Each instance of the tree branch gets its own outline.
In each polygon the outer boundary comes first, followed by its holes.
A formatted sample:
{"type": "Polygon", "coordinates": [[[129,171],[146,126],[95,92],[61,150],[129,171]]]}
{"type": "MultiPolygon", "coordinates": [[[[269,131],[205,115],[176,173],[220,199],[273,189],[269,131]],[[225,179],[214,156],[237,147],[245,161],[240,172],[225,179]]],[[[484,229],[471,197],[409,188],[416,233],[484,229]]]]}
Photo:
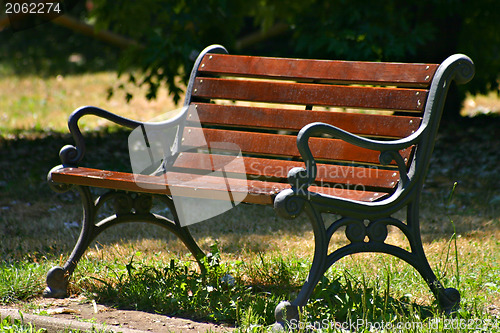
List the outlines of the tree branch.
{"type": "Polygon", "coordinates": [[[53,23],[70,29],[78,33],[85,35],[90,36],[108,43],[121,48],[126,48],[131,46],[143,48],[144,46],[138,42],[134,40],[120,35],[110,31],[104,30],[96,30],[94,26],[85,23],[80,21],[73,17],[68,15],[62,15],[52,20],[53,23]]]}
{"type": "MultiPolygon", "coordinates": [[[[51,21],[55,24],[65,27],[75,32],[95,38],[121,48],[126,48],[132,46],[143,48],[145,46],[134,40],[106,30],[96,30],[94,26],[80,21],[72,16],[66,14],[58,16],[57,14],[38,14],[44,16],[44,19],[51,21]]],[[[6,27],[10,25],[10,20],[8,16],[4,16],[0,18],[0,32],[6,27]]]]}
{"type": "Polygon", "coordinates": [[[6,27],[10,25],[9,17],[6,15],[2,17],[0,17],[0,31],[1,31],[6,27]]]}
{"type": "Polygon", "coordinates": [[[289,25],[284,23],[278,23],[265,31],[261,31],[247,35],[247,36],[243,37],[236,42],[235,46],[237,50],[240,50],[263,41],[283,34],[289,30],[289,25]]]}

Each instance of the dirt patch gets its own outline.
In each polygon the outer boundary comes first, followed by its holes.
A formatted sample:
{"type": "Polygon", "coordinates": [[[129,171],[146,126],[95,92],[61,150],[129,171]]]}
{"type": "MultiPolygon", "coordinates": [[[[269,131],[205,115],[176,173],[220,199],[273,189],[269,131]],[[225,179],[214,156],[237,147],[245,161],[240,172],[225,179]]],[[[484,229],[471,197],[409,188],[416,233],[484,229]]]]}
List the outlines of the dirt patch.
{"type": "Polygon", "coordinates": [[[58,318],[90,322],[98,324],[103,324],[110,328],[122,328],[153,332],[229,332],[235,329],[232,327],[202,322],[197,322],[192,320],[167,316],[165,315],[129,310],[120,310],[92,302],[82,296],[63,299],[49,299],[39,298],[31,302],[28,308],[25,303],[17,306],[25,313],[43,315],[58,318]]]}

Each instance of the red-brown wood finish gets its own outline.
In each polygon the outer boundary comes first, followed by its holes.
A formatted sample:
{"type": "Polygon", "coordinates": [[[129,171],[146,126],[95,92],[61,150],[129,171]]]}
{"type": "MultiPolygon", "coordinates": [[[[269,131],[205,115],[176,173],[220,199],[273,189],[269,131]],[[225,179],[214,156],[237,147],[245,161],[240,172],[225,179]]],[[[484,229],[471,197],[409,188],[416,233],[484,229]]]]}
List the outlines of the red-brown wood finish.
{"type": "MultiPolygon", "coordinates": [[[[224,178],[205,175],[198,175],[182,173],[170,172],[163,176],[133,175],[135,174],[78,167],[79,168],[62,168],[52,173],[52,178],[54,182],[113,189],[128,191],[170,195],[175,187],[176,195],[181,195],[198,198],[227,199],[227,183],[224,178]]],[[[291,186],[285,183],[267,182],[256,180],[250,180],[234,178],[230,180],[232,194],[246,194],[244,202],[260,204],[272,204],[274,196],[282,190],[291,186]]],[[[333,195],[348,199],[364,201],[373,201],[388,195],[383,193],[345,189],[338,187],[323,187],[311,186],[311,191],[333,195]]]]}
{"type": "Polygon", "coordinates": [[[365,136],[400,138],[408,136],[418,129],[421,121],[420,117],[397,116],[374,114],[365,114],[327,111],[287,109],[225,105],[205,103],[195,103],[199,119],[202,124],[241,127],[272,129],[279,129],[297,131],[311,122],[322,122],[330,124],[352,133],[365,136]]]}
{"type": "MultiPolygon", "coordinates": [[[[175,170],[182,172],[195,172],[223,170],[230,176],[237,175],[243,173],[257,177],[262,180],[285,182],[289,171],[295,167],[304,167],[304,162],[250,157],[241,157],[243,163],[233,163],[235,156],[218,155],[214,159],[214,155],[197,153],[183,152],[177,159],[174,165],[175,170]]],[[[335,165],[319,163],[316,184],[324,183],[354,185],[358,184],[370,188],[377,188],[381,191],[388,192],[392,190],[399,178],[399,173],[395,170],[385,170],[374,166],[370,168],[341,165],[335,165]]]]}
{"type": "MultiPolygon", "coordinates": [[[[377,63],[238,56],[218,54],[207,54],[202,61],[191,92],[197,115],[189,114],[183,133],[180,153],[171,170],[161,177],[83,168],[63,168],[51,174],[54,182],[169,195],[175,190],[176,195],[204,198],[227,199],[228,182],[235,193],[246,194],[245,203],[272,204],[274,196],[282,190],[290,187],[286,180],[288,172],[295,167],[305,167],[297,148],[296,135],[300,129],[313,122],[324,122],[360,136],[395,139],[407,137],[417,130],[421,122],[420,114],[424,110],[430,84],[438,65],[430,64],[377,63]],[[415,116],[393,115],[389,112],[375,114],[364,110],[403,111],[413,112],[415,116]],[[256,105],[233,104],[234,101],[268,103],[256,105]],[[359,111],[340,112],[327,107],[354,109],[359,111]],[[227,155],[230,150],[234,156],[227,155]]],[[[379,152],[358,147],[336,138],[319,137],[309,139],[311,151],[318,163],[316,183],[308,190],[354,200],[371,201],[380,199],[391,193],[398,184],[399,175],[394,162],[389,170],[379,164],[379,152]]],[[[411,147],[400,152],[408,167],[413,153],[411,147]]]]}
{"type": "Polygon", "coordinates": [[[193,97],[208,99],[222,99],[272,103],[328,106],[358,108],[390,110],[423,111],[428,90],[420,89],[386,88],[317,84],[309,84],[274,81],[264,81],[229,79],[213,78],[196,78],[192,93],[193,97]]]}
{"type": "MultiPolygon", "coordinates": [[[[185,148],[190,147],[207,147],[212,149],[231,150],[238,149],[245,153],[261,154],[271,156],[300,157],[296,142],[296,137],[292,135],[286,135],[229,130],[193,128],[189,127],[184,130],[182,143],[185,148]],[[230,143],[235,145],[226,145],[230,143]]],[[[338,139],[320,138],[311,138],[309,142],[312,154],[317,160],[332,160],[375,164],[379,164],[379,152],[358,147],[338,139]]],[[[411,153],[411,148],[400,151],[403,158],[408,159],[411,153]]]]}
{"type": "Polygon", "coordinates": [[[438,66],[434,64],[375,63],[371,62],[342,61],[299,59],[262,57],[215,54],[208,54],[204,58],[198,69],[201,73],[235,76],[265,77],[281,79],[316,81],[332,81],[352,83],[396,85],[404,86],[427,87],[431,81],[438,66]]]}

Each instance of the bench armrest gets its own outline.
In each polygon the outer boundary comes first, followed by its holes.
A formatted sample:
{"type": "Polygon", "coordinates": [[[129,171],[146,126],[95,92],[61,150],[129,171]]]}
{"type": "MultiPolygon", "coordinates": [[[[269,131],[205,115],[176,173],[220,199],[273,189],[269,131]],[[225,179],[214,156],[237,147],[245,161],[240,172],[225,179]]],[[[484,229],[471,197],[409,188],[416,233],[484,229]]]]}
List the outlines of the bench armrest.
{"type": "Polygon", "coordinates": [[[129,119],[99,108],[91,106],[85,106],[75,110],[70,116],[68,122],[68,126],[75,142],[75,146],[71,145],[66,145],[61,149],[59,154],[61,161],[64,166],[77,166],[84,156],[86,149],[84,139],[78,124],[79,119],[87,115],[92,115],[106,119],[118,125],[132,129],[146,126],[156,126],[160,127],[182,125],[186,115],[188,107],[186,107],[176,116],[165,121],[159,122],[143,122],[129,119]]]}
{"type": "Polygon", "coordinates": [[[288,172],[288,182],[294,187],[300,191],[305,191],[315,181],[317,173],[317,165],[309,146],[309,137],[326,134],[362,148],[373,150],[380,151],[379,160],[385,166],[394,160],[399,170],[400,178],[404,185],[409,181],[405,163],[398,150],[407,148],[413,145],[418,144],[426,127],[425,125],[420,127],[415,133],[403,139],[388,141],[375,140],[362,137],[343,130],[335,126],[324,123],[316,122],[304,126],[300,131],[297,137],[297,147],[305,163],[305,168],[294,168],[288,172]]]}

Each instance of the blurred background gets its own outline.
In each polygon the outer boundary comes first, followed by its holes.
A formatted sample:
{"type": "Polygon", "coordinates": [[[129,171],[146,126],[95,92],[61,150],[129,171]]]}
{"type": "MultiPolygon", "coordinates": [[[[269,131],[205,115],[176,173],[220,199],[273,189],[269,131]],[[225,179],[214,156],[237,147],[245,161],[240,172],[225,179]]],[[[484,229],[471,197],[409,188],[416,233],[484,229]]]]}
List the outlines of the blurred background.
{"type": "MultiPolygon", "coordinates": [[[[180,100],[183,85],[186,81],[195,57],[205,46],[215,43],[224,45],[232,54],[242,54],[348,60],[393,61],[441,63],[447,56],[458,52],[466,54],[474,60],[477,72],[473,81],[460,89],[452,88],[445,115],[447,119],[457,119],[467,95],[499,93],[500,53],[500,2],[492,0],[448,0],[367,2],[363,1],[239,0],[145,0],[134,2],[122,0],[74,0],[61,2],[61,16],[41,15],[0,15],[0,75],[35,75],[43,77],[101,71],[114,71],[125,79],[105,91],[109,97],[117,90],[123,91],[126,99],[132,99],[131,85],[144,86],[146,99],[154,99],[163,86],[177,104],[180,100]]],[[[468,112],[487,112],[491,106],[477,107],[477,101],[471,100],[466,105],[468,112]]]]}

